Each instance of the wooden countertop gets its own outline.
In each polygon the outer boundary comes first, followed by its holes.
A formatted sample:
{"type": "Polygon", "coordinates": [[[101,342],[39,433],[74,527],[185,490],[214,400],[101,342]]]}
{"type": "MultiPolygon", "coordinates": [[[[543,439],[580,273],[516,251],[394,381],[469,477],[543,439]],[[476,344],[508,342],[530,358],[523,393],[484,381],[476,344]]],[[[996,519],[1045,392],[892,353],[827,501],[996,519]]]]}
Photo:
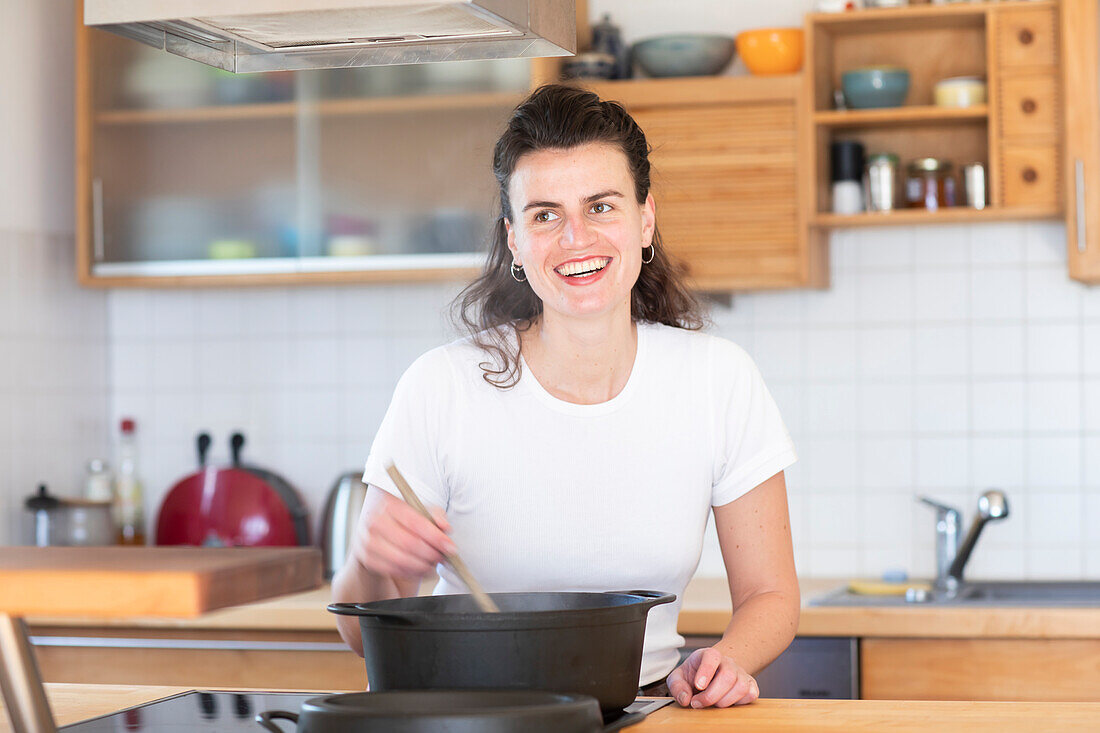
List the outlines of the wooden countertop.
{"type": "MultiPolygon", "coordinates": [[[[842,579],[802,579],[802,605],[798,634],[804,636],[838,636],[936,638],[1100,638],[1100,608],[981,608],[911,607],[897,608],[808,606],[807,601],[843,584],[842,579]]],[[[112,619],[64,619],[45,617],[27,618],[32,627],[112,626],[116,627],[274,631],[335,631],[334,616],[325,610],[330,598],[329,587],[212,612],[195,619],[132,618],[112,619]]],[[[725,580],[721,578],[696,578],[687,587],[679,620],[679,632],[689,635],[717,635],[722,633],[729,619],[731,605],[725,580]]]]}
{"type": "MultiPolygon", "coordinates": [[[[699,710],[683,709],[673,704],[654,713],[642,723],[627,729],[632,733],[659,733],[664,732],[705,733],[735,729],[763,732],[880,730],[924,732],[931,729],[964,730],[971,732],[1010,733],[1018,731],[1046,731],[1053,725],[1061,732],[1078,731],[1095,731],[1100,715],[1100,703],[948,702],[847,700],[791,700],[765,699],[739,708],[699,710]]],[[[98,685],[49,684],[47,692],[57,724],[65,725],[183,692],[189,688],[98,685]]],[[[11,731],[5,714],[0,715],[0,733],[11,731]]]]}

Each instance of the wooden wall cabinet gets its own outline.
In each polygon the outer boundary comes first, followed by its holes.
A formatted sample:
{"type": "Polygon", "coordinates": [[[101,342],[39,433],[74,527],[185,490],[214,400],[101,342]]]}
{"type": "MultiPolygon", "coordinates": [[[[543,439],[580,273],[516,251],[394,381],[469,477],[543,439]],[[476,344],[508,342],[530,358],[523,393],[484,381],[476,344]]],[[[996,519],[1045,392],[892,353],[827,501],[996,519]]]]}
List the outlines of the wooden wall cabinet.
{"type": "Polygon", "coordinates": [[[361,691],[367,687],[364,661],[348,649],[335,631],[223,629],[167,629],[124,627],[31,626],[30,633],[36,644],[35,653],[44,681],[51,683],[168,685],[262,689],[361,691]]]}
{"type": "Polygon", "coordinates": [[[1100,5],[1094,0],[1062,0],[1060,23],[1063,52],[1061,73],[1066,96],[1064,167],[1067,173],[1064,187],[1069,270],[1072,277],[1085,283],[1100,284],[1100,5]]]}
{"type": "MultiPolygon", "coordinates": [[[[77,261],[79,281],[89,286],[192,286],[467,279],[477,272],[497,194],[489,168],[492,146],[510,109],[534,86],[558,79],[559,60],[446,64],[232,76],[84,26],[77,3],[77,261]]],[[[696,286],[707,291],[825,285],[825,236],[804,226],[797,200],[806,152],[797,133],[803,110],[799,75],[781,78],[727,77],[663,80],[642,79],[594,85],[602,97],[624,101],[646,130],[654,147],[655,185],[663,241],[686,263],[696,286]]],[[[587,2],[577,3],[579,44],[588,39],[587,2]]]]}
{"type": "Polygon", "coordinates": [[[76,5],[76,226],[78,278],[85,286],[229,285],[463,279],[478,271],[496,196],[490,165],[492,147],[503,120],[532,85],[538,64],[517,60],[232,75],[84,25],[80,2],[76,5]]]}
{"type": "Polygon", "coordinates": [[[810,149],[809,173],[803,181],[809,224],[817,228],[1061,217],[1063,180],[1060,148],[1063,104],[1059,63],[1062,54],[1057,30],[1058,4],[1050,0],[1027,2],[925,5],[807,16],[806,95],[813,107],[802,128],[810,149]],[[923,156],[945,159],[953,163],[957,179],[961,165],[976,162],[985,165],[988,205],[982,209],[968,207],[960,184],[955,206],[932,211],[905,208],[903,196],[893,211],[840,216],[832,213],[829,144],[838,139],[862,140],[868,153],[891,152],[900,156],[899,184],[909,161],[923,156]],[[835,110],[834,95],[846,70],[875,65],[899,66],[908,69],[912,81],[906,103],[896,108],[835,110]],[[988,104],[965,108],[946,108],[933,105],[933,87],[938,80],[959,76],[979,76],[987,78],[988,104]]]}
{"type": "Polygon", "coordinates": [[[701,290],[719,291],[826,286],[827,280],[826,238],[803,227],[798,204],[799,176],[804,174],[797,126],[805,112],[800,97],[801,76],[779,77],[721,77],[611,82],[590,85],[603,98],[622,102],[646,133],[651,148],[652,188],[657,205],[657,219],[663,242],[687,267],[694,285],[701,290]]]}

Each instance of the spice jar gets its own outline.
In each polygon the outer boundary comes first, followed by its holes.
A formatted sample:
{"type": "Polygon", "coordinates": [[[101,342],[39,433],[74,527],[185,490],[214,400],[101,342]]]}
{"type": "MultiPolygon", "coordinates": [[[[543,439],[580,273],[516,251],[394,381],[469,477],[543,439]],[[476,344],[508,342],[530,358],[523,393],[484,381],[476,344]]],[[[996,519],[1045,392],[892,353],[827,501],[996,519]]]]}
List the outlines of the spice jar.
{"type": "Polygon", "coordinates": [[[951,174],[951,162],[934,158],[921,158],[912,161],[907,165],[906,198],[908,208],[924,208],[931,211],[955,205],[955,184],[951,174]]]}

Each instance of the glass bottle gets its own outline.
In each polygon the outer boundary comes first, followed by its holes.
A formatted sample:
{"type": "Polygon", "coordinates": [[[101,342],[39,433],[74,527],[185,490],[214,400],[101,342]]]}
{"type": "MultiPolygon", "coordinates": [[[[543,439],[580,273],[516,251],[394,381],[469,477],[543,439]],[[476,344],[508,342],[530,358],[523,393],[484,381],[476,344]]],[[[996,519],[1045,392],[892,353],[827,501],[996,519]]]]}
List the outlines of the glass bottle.
{"type": "Polygon", "coordinates": [[[118,528],[118,543],[122,545],[145,545],[143,490],[137,467],[137,450],[134,419],[126,418],[121,421],[121,430],[114,500],[115,498],[116,521],[118,528]]]}

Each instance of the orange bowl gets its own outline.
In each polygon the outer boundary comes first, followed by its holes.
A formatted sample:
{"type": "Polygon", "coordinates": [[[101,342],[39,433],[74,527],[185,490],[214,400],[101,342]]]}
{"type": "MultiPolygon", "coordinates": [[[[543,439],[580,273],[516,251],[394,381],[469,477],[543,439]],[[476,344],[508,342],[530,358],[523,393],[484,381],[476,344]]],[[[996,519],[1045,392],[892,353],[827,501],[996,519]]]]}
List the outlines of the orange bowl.
{"type": "Polygon", "coordinates": [[[801,70],[803,59],[804,37],[803,29],[798,28],[764,28],[745,31],[737,35],[736,42],[737,52],[753,75],[771,75],[792,74],[801,70]]]}

